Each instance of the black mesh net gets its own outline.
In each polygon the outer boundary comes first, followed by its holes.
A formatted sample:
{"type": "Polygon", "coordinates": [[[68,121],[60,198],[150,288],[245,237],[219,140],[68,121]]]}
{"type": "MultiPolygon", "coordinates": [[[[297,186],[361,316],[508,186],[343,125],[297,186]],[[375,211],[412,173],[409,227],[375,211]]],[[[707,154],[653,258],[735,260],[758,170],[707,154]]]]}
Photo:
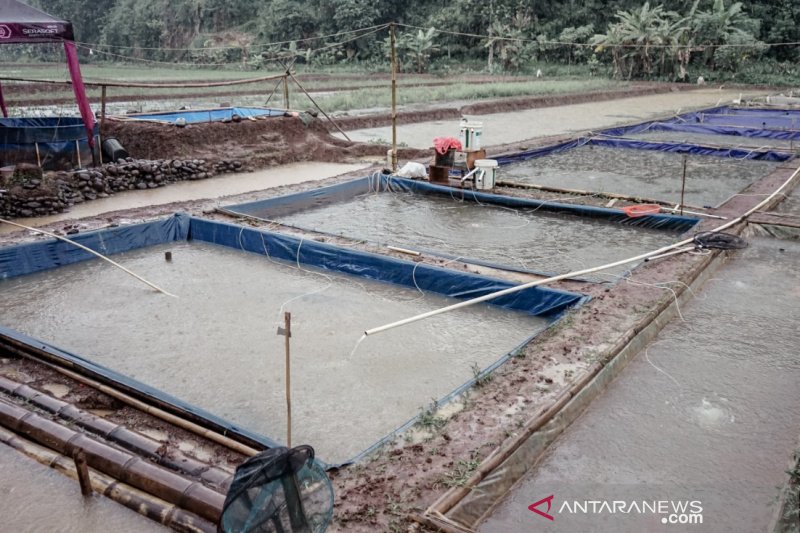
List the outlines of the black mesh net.
{"type": "Polygon", "coordinates": [[[325,531],[331,519],[333,504],[333,491],[332,486],[324,471],[314,459],[314,450],[309,446],[301,446],[291,449],[283,447],[271,449],[249,459],[238,467],[225,501],[218,531],[228,533],[275,533],[304,532],[313,533],[325,531]]]}

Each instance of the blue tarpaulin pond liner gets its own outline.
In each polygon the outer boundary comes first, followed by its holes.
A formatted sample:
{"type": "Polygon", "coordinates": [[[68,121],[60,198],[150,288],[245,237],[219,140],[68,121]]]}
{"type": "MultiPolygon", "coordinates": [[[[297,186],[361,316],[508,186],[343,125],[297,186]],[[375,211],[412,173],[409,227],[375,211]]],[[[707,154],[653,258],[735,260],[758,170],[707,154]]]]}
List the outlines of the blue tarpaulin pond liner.
{"type": "Polygon", "coordinates": [[[697,223],[695,218],[664,215],[630,218],[620,210],[536,200],[447,187],[414,180],[376,174],[372,176],[305,192],[225,207],[225,212],[278,222],[307,231],[411,249],[431,255],[499,269],[545,275],[567,272],[574,261],[603,261],[592,255],[599,252],[603,259],[619,259],[617,255],[661,246],[697,223]],[[504,231],[507,225],[518,229],[504,231]],[[608,245],[598,248],[597,241],[608,245]]]}
{"type": "MultiPolygon", "coordinates": [[[[280,259],[326,270],[427,291],[454,298],[467,299],[511,287],[511,283],[482,276],[362,252],[280,234],[181,215],[177,215],[160,221],[107,229],[75,235],[76,241],[101,253],[110,255],[170,242],[190,240],[210,243],[280,259]]],[[[218,431],[237,436],[239,440],[252,446],[271,447],[276,444],[272,439],[263,436],[80,356],[0,326],[0,337],[17,344],[29,345],[42,352],[50,359],[70,366],[77,365],[94,378],[122,387],[144,401],[168,408],[170,412],[191,416],[218,431]]],[[[62,241],[47,240],[0,248],[0,279],[11,278],[88,260],[95,256],[62,241]]],[[[493,304],[508,309],[556,320],[568,309],[584,300],[583,295],[557,290],[537,287],[497,299],[493,304]]],[[[508,358],[507,353],[495,365],[508,358]]]]}
{"type": "MultiPolygon", "coordinates": [[[[49,117],[45,118],[10,118],[0,119],[0,167],[22,163],[39,165],[46,170],[55,170],[70,169],[91,164],[92,160],[92,151],[89,145],[83,119],[76,117],[49,117]]],[[[99,126],[95,124],[95,137],[99,136],[99,126]]]]}
{"type": "Polygon", "coordinates": [[[495,158],[501,166],[561,153],[583,146],[602,146],[614,148],[667,152],[690,155],[696,155],[745,160],[782,162],[792,158],[791,154],[766,150],[748,150],[733,148],[724,148],[685,143],[649,141],[631,139],[613,138],[617,135],[622,135],[629,132],[636,133],[647,130],[643,125],[641,129],[633,129],[641,126],[626,128],[619,128],[612,130],[604,130],[603,134],[610,137],[603,137],[583,138],[554,145],[525,151],[495,158]]]}
{"type": "Polygon", "coordinates": [[[178,119],[184,119],[187,124],[193,124],[211,122],[216,122],[232,120],[233,116],[236,115],[243,119],[261,117],[271,117],[284,116],[285,111],[271,108],[245,107],[228,107],[222,108],[199,110],[185,110],[172,112],[152,113],[142,113],[125,115],[125,119],[133,119],[153,121],[158,121],[175,124],[178,119]]]}
{"type": "Polygon", "coordinates": [[[682,114],[668,120],[656,121],[602,130],[601,135],[619,137],[651,131],[668,131],[692,133],[741,136],[746,137],[792,140],[800,140],[800,112],[793,110],[742,109],[727,107],[720,107],[696,112],[682,114]]]}

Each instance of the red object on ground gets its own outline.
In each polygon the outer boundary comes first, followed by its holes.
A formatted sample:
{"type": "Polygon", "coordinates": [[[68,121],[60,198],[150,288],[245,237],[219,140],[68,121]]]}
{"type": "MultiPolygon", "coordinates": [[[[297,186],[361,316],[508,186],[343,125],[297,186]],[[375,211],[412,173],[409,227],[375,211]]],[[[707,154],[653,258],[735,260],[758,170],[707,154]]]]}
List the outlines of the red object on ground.
{"type": "Polygon", "coordinates": [[[643,216],[659,214],[661,210],[660,206],[656,204],[637,204],[639,205],[634,205],[623,207],[622,210],[628,217],[634,218],[643,216]]]}
{"type": "Polygon", "coordinates": [[[450,149],[454,149],[458,151],[462,150],[462,145],[460,141],[456,138],[452,137],[438,137],[433,140],[435,149],[439,153],[443,155],[447,153],[450,149]]]}

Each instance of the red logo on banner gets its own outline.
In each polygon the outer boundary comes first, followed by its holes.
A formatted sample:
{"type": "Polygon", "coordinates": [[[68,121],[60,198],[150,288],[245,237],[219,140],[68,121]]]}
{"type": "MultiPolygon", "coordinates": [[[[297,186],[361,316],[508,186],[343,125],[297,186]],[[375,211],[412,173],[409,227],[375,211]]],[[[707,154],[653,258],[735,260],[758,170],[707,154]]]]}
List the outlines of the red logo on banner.
{"type": "Polygon", "coordinates": [[[528,508],[529,510],[551,521],[555,520],[552,515],[548,514],[551,509],[553,498],[554,500],[554,494],[547,497],[532,504],[528,508]],[[547,511],[545,512],[536,508],[543,503],[547,503],[547,511]]]}
{"type": "Polygon", "coordinates": [[[9,39],[12,35],[11,29],[7,26],[7,25],[4,24],[0,25],[0,39],[9,39]]]}

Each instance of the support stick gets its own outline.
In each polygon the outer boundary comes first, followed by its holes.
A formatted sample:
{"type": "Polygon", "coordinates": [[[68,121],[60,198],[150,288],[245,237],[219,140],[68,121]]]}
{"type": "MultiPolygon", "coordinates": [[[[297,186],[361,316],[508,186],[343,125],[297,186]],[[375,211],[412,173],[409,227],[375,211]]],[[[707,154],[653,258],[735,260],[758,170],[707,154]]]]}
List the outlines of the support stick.
{"type": "Polygon", "coordinates": [[[42,166],[41,157],[38,142],[35,142],[35,147],[37,159],[37,165],[40,169],[42,166]]]}
{"type": "Polygon", "coordinates": [[[269,103],[276,92],[278,88],[281,84],[281,80],[279,80],[271,92],[264,105],[265,107],[269,105],[269,103]]]}
{"type": "Polygon", "coordinates": [[[159,292],[168,296],[177,298],[178,297],[164,290],[103,255],[85,246],[65,237],[57,235],[48,231],[34,228],[21,224],[0,218],[0,223],[5,223],[17,227],[42,234],[68,243],[88,252],[120,269],[159,292]]]}
{"type": "Polygon", "coordinates": [[[392,168],[392,173],[397,173],[397,111],[396,107],[397,73],[396,33],[396,28],[394,23],[390,23],[391,55],[391,95],[392,109],[391,113],[392,123],[392,154],[391,158],[392,168]]]}
{"type": "Polygon", "coordinates": [[[680,206],[680,215],[683,216],[683,209],[685,197],[685,191],[687,168],[688,156],[684,154],[683,159],[683,163],[682,184],[680,206]]]}
{"type": "Polygon", "coordinates": [[[82,449],[77,449],[73,454],[73,458],[77,473],[82,495],[85,497],[92,496],[93,491],[86,458],[85,454],[82,449]]]}
{"type": "MultiPolygon", "coordinates": [[[[636,256],[599,266],[567,273],[515,286],[479,297],[464,301],[442,308],[411,317],[365,331],[363,335],[368,336],[435,316],[531,288],[553,282],[585,275],[650,258],[694,243],[693,238],[689,238],[673,244],[636,256]]],[[[791,183],[800,173],[800,168],[797,168],[787,180],[770,195],[742,215],[710,231],[714,233],[723,231],[745,220],[752,214],[767,205],[791,183]]]]}
{"type": "Polygon", "coordinates": [[[75,142],[78,165],[79,168],[82,168],[82,164],[80,151],[79,142],[77,139],[75,142]]]}
{"type": "MultiPolygon", "coordinates": [[[[283,77],[283,81],[284,101],[285,109],[288,110],[290,109],[290,102],[288,82],[288,78],[289,77],[285,76],[283,77]]],[[[288,69],[287,71],[287,76],[288,74],[288,69]]]]}
{"type": "Polygon", "coordinates": [[[341,134],[350,142],[353,142],[347,135],[339,126],[336,122],[334,122],[331,118],[317,103],[305,89],[295,77],[294,75],[287,71],[288,76],[291,78],[309,99],[312,103],[325,117],[328,121],[332,123],[341,134]]]}
{"type": "Polygon", "coordinates": [[[104,137],[105,133],[106,109],[107,95],[107,86],[102,84],[101,89],[101,108],[100,131],[101,139],[104,137]]]}
{"type": "Polygon", "coordinates": [[[284,328],[279,327],[277,334],[285,336],[285,384],[287,415],[287,447],[291,448],[292,439],[291,435],[292,425],[291,392],[291,373],[290,350],[291,326],[291,312],[284,312],[284,328]]]}

